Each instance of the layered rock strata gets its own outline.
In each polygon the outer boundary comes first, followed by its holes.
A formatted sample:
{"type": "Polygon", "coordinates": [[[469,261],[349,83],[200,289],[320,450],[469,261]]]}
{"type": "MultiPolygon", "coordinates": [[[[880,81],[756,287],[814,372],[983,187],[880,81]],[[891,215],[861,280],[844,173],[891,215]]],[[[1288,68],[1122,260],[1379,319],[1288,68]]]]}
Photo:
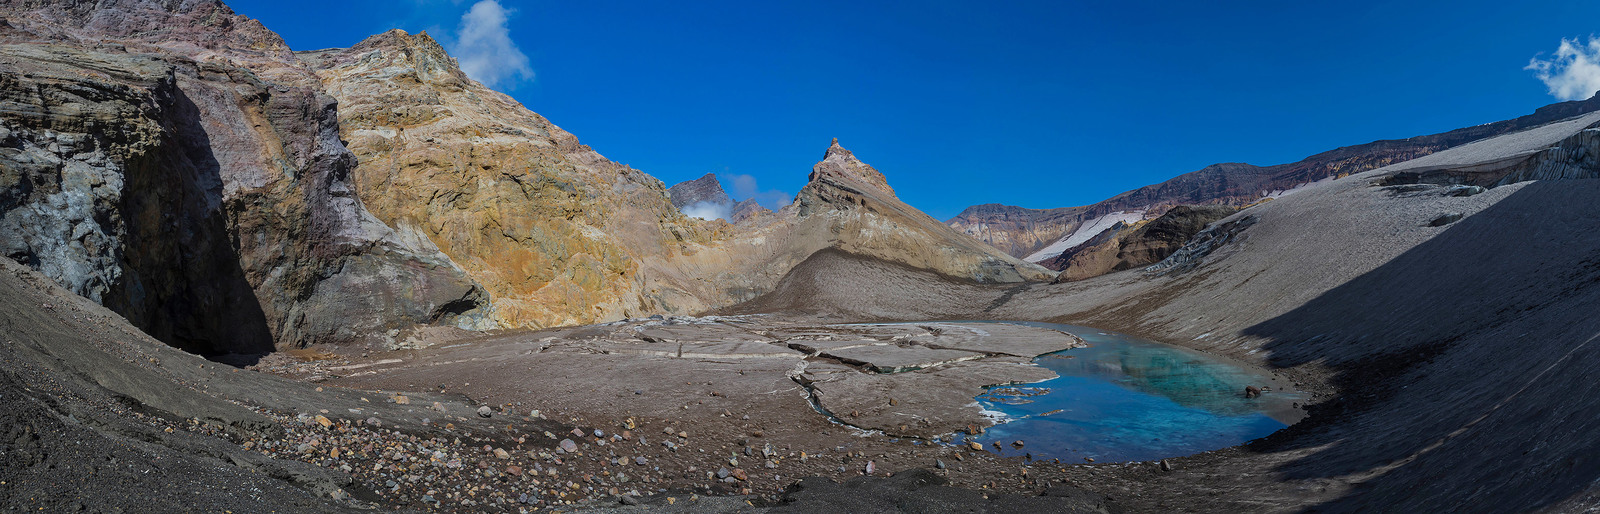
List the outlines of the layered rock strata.
{"type": "Polygon", "coordinates": [[[480,289],[425,239],[391,229],[368,214],[347,179],[355,160],[339,141],[335,102],[274,33],[212,1],[168,2],[138,1],[115,4],[11,3],[0,7],[9,29],[1,33],[0,92],[7,104],[0,118],[0,227],[7,256],[41,270],[66,287],[108,305],[163,341],[201,353],[259,353],[277,346],[360,340],[416,323],[466,321],[486,300],[480,289]]]}
{"type": "Polygon", "coordinates": [[[1228,206],[1176,206],[1156,219],[1135,225],[1119,224],[1093,239],[1067,251],[1048,263],[1050,268],[1062,270],[1056,281],[1076,281],[1116,271],[1139,268],[1158,263],[1178,250],[1209,225],[1237,211],[1228,206]]]}
{"type": "Polygon", "coordinates": [[[693,243],[711,243],[714,231],[678,213],[661,181],[630,167],[611,162],[567,132],[508,97],[468,78],[439,44],[427,35],[394,30],[371,37],[352,47],[300,53],[300,57],[313,66],[328,92],[340,101],[343,137],[360,160],[351,178],[376,218],[432,241],[484,287],[495,303],[491,319],[500,325],[537,327],[589,323],[652,313],[698,311],[717,299],[713,296],[678,285],[694,280],[664,266],[693,243]]]}

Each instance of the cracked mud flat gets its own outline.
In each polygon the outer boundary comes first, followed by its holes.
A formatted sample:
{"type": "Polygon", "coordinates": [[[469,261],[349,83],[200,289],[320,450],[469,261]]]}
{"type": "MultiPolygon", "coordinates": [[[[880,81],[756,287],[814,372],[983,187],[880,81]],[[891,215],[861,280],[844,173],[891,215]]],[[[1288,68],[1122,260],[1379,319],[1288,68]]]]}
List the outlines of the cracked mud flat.
{"type": "MultiPolygon", "coordinates": [[[[573,491],[543,485],[543,497],[575,499],[609,495],[611,491],[775,494],[804,477],[886,476],[915,466],[933,469],[958,485],[1035,493],[1048,485],[1056,464],[999,457],[957,442],[995,422],[973,399],[991,385],[1038,382],[1056,375],[1029,362],[1035,356],[1081,346],[1080,338],[1051,329],[994,323],[835,324],[763,315],[645,320],[464,339],[444,338],[435,346],[262,368],[332,386],[371,390],[428,390],[465,396],[496,409],[494,416],[527,419],[534,415],[581,428],[582,433],[535,434],[551,443],[570,438],[576,452],[548,451],[535,465],[564,477],[588,477],[573,491]]],[[[435,413],[438,421],[472,413],[435,413]]]]}

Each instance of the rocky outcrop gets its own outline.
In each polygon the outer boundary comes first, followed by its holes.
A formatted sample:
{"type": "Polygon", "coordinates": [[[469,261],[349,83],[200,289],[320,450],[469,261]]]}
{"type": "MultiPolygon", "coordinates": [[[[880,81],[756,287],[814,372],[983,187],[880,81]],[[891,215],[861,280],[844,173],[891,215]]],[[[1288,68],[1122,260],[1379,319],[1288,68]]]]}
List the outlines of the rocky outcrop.
{"type": "Polygon", "coordinates": [[[10,29],[3,32],[2,94],[8,104],[0,121],[5,150],[0,151],[0,225],[7,256],[41,270],[70,289],[99,300],[166,342],[201,353],[258,353],[279,346],[368,339],[411,324],[465,320],[482,302],[482,292],[424,239],[388,227],[368,214],[347,180],[355,161],[339,140],[335,102],[276,35],[214,1],[160,2],[148,0],[102,4],[16,1],[0,7],[10,29]]]}
{"type": "Polygon", "coordinates": [[[908,265],[967,280],[982,282],[1016,282],[1047,279],[1051,273],[1041,267],[1013,258],[962,234],[900,201],[886,184],[883,174],[858,159],[835,139],[826,152],[823,160],[814,167],[810,182],[799,191],[794,204],[782,210],[796,217],[795,231],[804,237],[825,238],[826,246],[854,254],[908,265]]]}
{"type": "Polygon", "coordinates": [[[985,204],[968,207],[946,223],[967,235],[991,245],[1013,256],[1024,257],[1070,233],[1081,225],[1086,207],[1072,207],[1052,209],[1034,209],[998,204],[985,204]]]}
{"type": "Polygon", "coordinates": [[[760,205],[753,199],[746,199],[733,205],[730,212],[730,221],[736,224],[743,224],[748,220],[756,220],[757,222],[768,219],[774,213],[765,207],[760,205]]]}
{"type": "Polygon", "coordinates": [[[349,48],[304,52],[298,56],[314,68],[325,89],[339,101],[343,122],[340,133],[360,160],[352,175],[355,189],[378,220],[432,242],[485,288],[494,305],[487,318],[504,327],[537,327],[588,323],[654,313],[685,313],[706,308],[717,296],[704,290],[687,291],[679,284],[694,282],[692,274],[671,263],[691,244],[710,244],[715,233],[679,213],[659,179],[606,159],[572,135],[508,97],[468,78],[439,44],[426,34],[391,30],[349,48]]]}
{"type": "Polygon", "coordinates": [[[1143,267],[1158,263],[1175,252],[1209,225],[1234,213],[1236,209],[1225,206],[1176,206],[1156,219],[1135,225],[1119,225],[1104,232],[1092,240],[1067,251],[1048,263],[1050,268],[1062,270],[1056,282],[1082,280],[1112,272],[1143,267]]]}
{"type": "Polygon", "coordinates": [[[1532,114],[1513,119],[1400,140],[1382,140],[1323,152],[1293,163],[1270,166],[1258,166],[1242,163],[1215,164],[1164,182],[1128,191],[1093,205],[1055,209],[1028,209],[990,204],[970,207],[948,222],[952,227],[1018,257],[1027,256],[1076,230],[1086,221],[1115,212],[1151,211],[1158,214],[1175,205],[1211,205],[1244,206],[1263,198],[1284,193],[1317,181],[1346,176],[1421,157],[1443,150],[1494,136],[1510,133],[1600,110],[1600,97],[1587,100],[1558,103],[1539,108],[1532,114]]]}
{"type": "Polygon", "coordinates": [[[697,179],[680,183],[668,188],[668,193],[674,206],[681,210],[687,206],[703,203],[719,206],[729,210],[736,202],[723,190],[715,173],[709,173],[697,179]]]}
{"type": "Polygon", "coordinates": [[[895,193],[887,183],[887,179],[881,172],[857,159],[853,153],[839,145],[838,139],[834,138],[826,152],[823,160],[814,165],[808,180],[813,183],[823,180],[844,180],[866,185],[874,189],[874,193],[880,193],[893,197],[895,193]]]}
{"type": "Polygon", "coordinates": [[[697,179],[680,183],[668,188],[668,193],[674,206],[689,216],[704,219],[723,219],[735,224],[762,223],[771,221],[772,211],[760,205],[752,198],[737,202],[723,190],[716,175],[711,172],[697,179]]]}

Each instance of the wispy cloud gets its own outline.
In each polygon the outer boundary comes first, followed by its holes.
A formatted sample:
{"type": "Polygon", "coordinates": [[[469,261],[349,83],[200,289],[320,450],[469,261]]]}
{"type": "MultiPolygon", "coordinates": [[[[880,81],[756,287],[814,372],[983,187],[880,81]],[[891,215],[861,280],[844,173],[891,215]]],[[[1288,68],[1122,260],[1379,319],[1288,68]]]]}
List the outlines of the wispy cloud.
{"type": "Polygon", "coordinates": [[[779,190],[761,190],[755,177],[745,174],[727,174],[723,185],[732,184],[733,197],[741,199],[755,199],[757,203],[771,210],[776,210],[789,205],[792,201],[793,195],[779,190]]]}
{"type": "Polygon", "coordinates": [[[1533,71],[1536,77],[1547,86],[1551,95],[1561,100],[1586,100],[1600,90],[1600,41],[1591,36],[1585,45],[1577,39],[1570,40],[1563,38],[1554,56],[1547,60],[1534,57],[1524,69],[1533,71]]]}
{"type": "Polygon", "coordinates": [[[686,216],[709,220],[716,219],[729,220],[731,213],[731,205],[706,201],[703,201],[684,206],[680,211],[686,216]]]}
{"type": "Polygon", "coordinates": [[[490,87],[513,84],[518,81],[533,80],[534,74],[527,56],[522,52],[511,38],[507,23],[514,12],[503,7],[495,0],[479,0],[462,17],[454,42],[450,47],[450,52],[457,60],[462,70],[470,77],[490,87]]]}

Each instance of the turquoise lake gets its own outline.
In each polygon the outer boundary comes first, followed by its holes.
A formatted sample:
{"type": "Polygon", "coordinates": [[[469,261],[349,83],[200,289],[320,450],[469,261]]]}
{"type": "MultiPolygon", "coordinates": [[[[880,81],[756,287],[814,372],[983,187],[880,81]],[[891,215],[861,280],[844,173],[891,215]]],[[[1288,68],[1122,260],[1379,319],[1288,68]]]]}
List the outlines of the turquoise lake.
{"type": "Polygon", "coordinates": [[[1030,454],[1033,458],[1080,462],[1087,457],[1099,462],[1141,461],[1183,456],[1237,445],[1268,435],[1300,419],[1304,413],[1294,405],[1306,402],[1306,395],[1293,391],[1284,381],[1258,370],[1195,351],[1087,327],[1041,323],[1016,323],[1056,329],[1083,338],[1090,346],[1041,356],[1034,362],[1057,373],[1061,377],[1039,383],[992,387],[976,399],[986,409],[1004,414],[1006,421],[973,438],[992,452],[997,441],[1004,456],[1030,454]],[[1247,384],[1270,389],[1259,398],[1244,398],[1247,384]],[[1011,445],[1018,439],[1026,444],[1019,449],[1011,445]]]}

